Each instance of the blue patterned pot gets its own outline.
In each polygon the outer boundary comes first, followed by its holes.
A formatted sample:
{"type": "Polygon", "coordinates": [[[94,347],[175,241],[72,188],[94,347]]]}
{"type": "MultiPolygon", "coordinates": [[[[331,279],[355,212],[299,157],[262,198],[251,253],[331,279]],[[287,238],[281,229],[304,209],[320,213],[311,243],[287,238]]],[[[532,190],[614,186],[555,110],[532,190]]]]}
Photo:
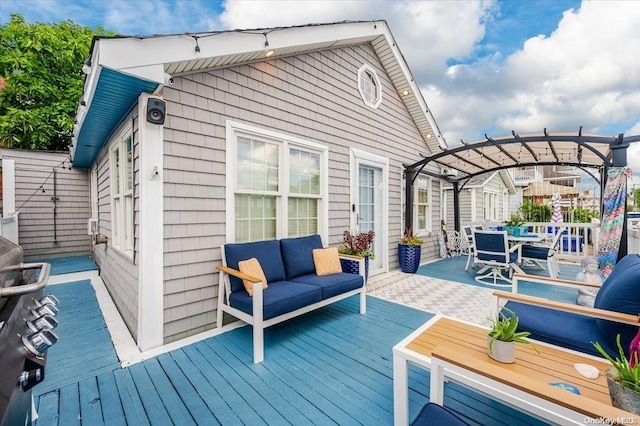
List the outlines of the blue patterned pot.
{"type": "Polygon", "coordinates": [[[398,250],[399,262],[401,270],[406,273],[415,273],[420,265],[421,250],[421,246],[413,246],[398,244],[398,250]]]}
{"type": "MultiPolygon", "coordinates": [[[[359,274],[359,261],[341,258],[340,260],[343,272],[355,274],[359,274]]],[[[368,279],[369,265],[369,256],[364,256],[365,264],[365,279],[368,279]]]]}

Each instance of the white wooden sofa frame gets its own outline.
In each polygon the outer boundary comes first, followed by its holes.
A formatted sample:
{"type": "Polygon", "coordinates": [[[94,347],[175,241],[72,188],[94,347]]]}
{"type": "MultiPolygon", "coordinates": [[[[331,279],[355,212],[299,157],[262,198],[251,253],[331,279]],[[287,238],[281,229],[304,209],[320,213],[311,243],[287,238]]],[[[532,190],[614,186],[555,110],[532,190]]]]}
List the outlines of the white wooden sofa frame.
{"type": "Polygon", "coordinates": [[[221,328],[223,324],[223,313],[225,312],[245,322],[253,327],[253,355],[254,365],[264,361],[264,329],[271,326],[360,293],[360,314],[366,314],[366,291],[365,262],[363,257],[340,254],[340,258],[357,261],[359,265],[359,274],[364,278],[362,288],[345,292],[324,300],[266,320],[263,319],[263,291],[260,279],[243,273],[227,266],[226,261],[225,249],[223,244],[221,251],[223,265],[216,267],[219,271],[219,284],[217,318],[217,327],[221,328]],[[229,305],[229,296],[232,292],[228,275],[234,276],[240,279],[246,279],[253,282],[252,315],[229,305]]]}

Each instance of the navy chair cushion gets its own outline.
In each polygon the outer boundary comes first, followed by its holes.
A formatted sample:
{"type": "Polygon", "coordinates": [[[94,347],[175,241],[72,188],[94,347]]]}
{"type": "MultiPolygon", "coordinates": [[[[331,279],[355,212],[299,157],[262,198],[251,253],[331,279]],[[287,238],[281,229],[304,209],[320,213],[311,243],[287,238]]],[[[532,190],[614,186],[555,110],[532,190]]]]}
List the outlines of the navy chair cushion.
{"type": "Polygon", "coordinates": [[[423,407],[421,411],[413,422],[411,426],[426,426],[430,425],[445,426],[464,426],[468,424],[461,419],[454,413],[445,407],[434,403],[428,403],[423,407]]]}
{"type": "MultiPolygon", "coordinates": [[[[640,254],[629,254],[619,261],[616,266],[599,291],[594,303],[594,307],[638,316],[640,312],[640,254]]],[[[604,320],[596,320],[602,334],[606,339],[608,345],[615,347],[616,338],[617,334],[621,334],[621,343],[626,352],[631,341],[638,331],[637,327],[604,320]]]]}
{"type": "Polygon", "coordinates": [[[322,241],[320,235],[311,235],[313,236],[280,239],[280,246],[287,280],[300,276],[315,273],[315,267],[313,257],[313,249],[322,248],[322,241]]]}
{"type": "Polygon", "coordinates": [[[549,247],[544,247],[529,245],[522,245],[522,257],[527,258],[540,259],[547,260],[549,252],[549,247]]]}
{"type": "Polygon", "coordinates": [[[316,286],[321,288],[323,300],[343,293],[363,287],[363,276],[346,273],[339,273],[322,276],[318,276],[315,273],[311,274],[300,276],[293,279],[290,281],[316,286]]]}
{"type": "MultiPolygon", "coordinates": [[[[269,287],[263,291],[263,318],[266,320],[321,301],[322,299],[322,292],[319,287],[298,283],[294,284],[287,281],[280,281],[276,282],[269,282],[269,287]]],[[[231,306],[253,316],[252,303],[253,298],[245,291],[239,291],[231,294],[229,298],[229,302],[231,306]]]]}
{"type": "MultiPolygon", "coordinates": [[[[265,241],[248,243],[228,244],[225,245],[226,264],[231,268],[238,270],[238,262],[255,257],[259,261],[269,285],[273,282],[286,280],[285,271],[280,251],[280,243],[276,240],[265,241]]],[[[245,290],[242,280],[232,276],[229,276],[232,293],[245,290]]]]}
{"type": "MultiPolygon", "coordinates": [[[[596,356],[601,357],[591,342],[599,342],[610,355],[616,356],[615,344],[611,346],[608,339],[604,338],[597,324],[596,319],[582,315],[521,303],[510,301],[504,305],[519,317],[518,331],[527,331],[531,333],[530,338],[596,356]]],[[[507,312],[503,311],[507,317],[511,315],[507,312]]]]}

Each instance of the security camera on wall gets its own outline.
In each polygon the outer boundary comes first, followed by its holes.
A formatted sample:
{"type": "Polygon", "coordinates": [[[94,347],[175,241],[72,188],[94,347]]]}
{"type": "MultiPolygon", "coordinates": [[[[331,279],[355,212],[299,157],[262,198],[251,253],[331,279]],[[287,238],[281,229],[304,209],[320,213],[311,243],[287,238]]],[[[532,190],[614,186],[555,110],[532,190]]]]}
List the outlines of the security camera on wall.
{"type": "Polygon", "coordinates": [[[147,104],[147,121],[153,124],[157,124],[161,125],[164,124],[166,113],[166,104],[164,100],[156,98],[149,98],[147,104]]]}

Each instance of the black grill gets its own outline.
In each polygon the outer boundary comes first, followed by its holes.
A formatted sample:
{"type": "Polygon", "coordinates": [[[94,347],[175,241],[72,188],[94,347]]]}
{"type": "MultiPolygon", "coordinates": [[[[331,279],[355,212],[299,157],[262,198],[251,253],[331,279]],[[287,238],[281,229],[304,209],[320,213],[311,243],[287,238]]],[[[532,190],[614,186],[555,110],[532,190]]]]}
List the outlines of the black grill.
{"type": "Polygon", "coordinates": [[[58,340],[53,330],[57,324],[56,318],[58,300],[52,296],[43,296],[43,288],[47,285],[50,269],[49,263],[39,263],[27,264],[23,263],[23,252],[21,247],[0,236],[0,422],[2,426],[31,424],[31,389],[45,378],[46,350],[58,340]]]}

